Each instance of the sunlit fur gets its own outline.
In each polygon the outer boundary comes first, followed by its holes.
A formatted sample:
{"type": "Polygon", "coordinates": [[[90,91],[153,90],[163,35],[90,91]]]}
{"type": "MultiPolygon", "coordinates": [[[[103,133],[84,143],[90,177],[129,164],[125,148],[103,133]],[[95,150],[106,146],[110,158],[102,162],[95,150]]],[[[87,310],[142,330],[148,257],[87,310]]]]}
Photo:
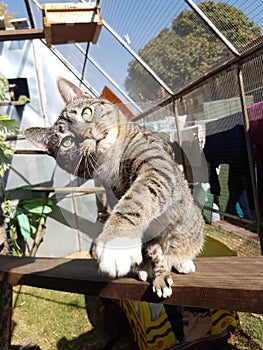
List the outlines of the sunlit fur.
{"type": "Polygon", "coordinates": [[[94,178],[111,190],[118,200],[96,242],[97,246],[96,251],[101,272],[113,277],[125,275],[130,271],[136,271],[141,279],[151,279],[154,291],[161,297],[169,297],[172,292],[171,288],[172,280],[170,272],[173,268],[182,273],[194,272],[195,268],[193,260],[201,251],[204,239],[203,232],[204,225],[200,209],[195,205],[187,184],[173,157],[170,147],[154,133],[128,120],[114,104],[102,99],[92,99],[71,83],[61,78],[58,82],[59,91],[67,104],[54,125],[49,128],[30,128],[25,130],[24,135],[32,142],[55,158],[61,167],[71,173],[84,178],[94,178]]]}

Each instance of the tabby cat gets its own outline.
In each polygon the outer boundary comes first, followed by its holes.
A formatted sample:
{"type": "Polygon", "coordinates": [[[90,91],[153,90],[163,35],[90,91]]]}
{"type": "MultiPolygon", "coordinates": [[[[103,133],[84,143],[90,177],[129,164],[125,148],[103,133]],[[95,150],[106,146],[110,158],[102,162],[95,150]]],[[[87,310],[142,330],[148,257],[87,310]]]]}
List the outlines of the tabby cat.
{"type": "Polygon", "coordinates": [[[188,273],[196,271],[193,260],[202,249],[204,240],[204,222],[199,208],[195,205],[186,181],[175,161],[170,146],[155,134],[143,127],[128,120],[117,106],[104,99],[90,97],[69,81],[59,77],[57,83],[60,94],[67,104],[52,127],[31,127],[24,131],[25,137],[57,160],[59,166],[71,173],[87,179],[93,178],[101,182],[106,188],[110,188],[118,200],[96,242],[96,252],[100,271],[113,278],[125,275],[130,272],[136,272],[141,280],[151,280],[154,292],[160,297],[169,297],[172,293],[173,280],[170,273],[173,268],[180,273],[188,273]]]}

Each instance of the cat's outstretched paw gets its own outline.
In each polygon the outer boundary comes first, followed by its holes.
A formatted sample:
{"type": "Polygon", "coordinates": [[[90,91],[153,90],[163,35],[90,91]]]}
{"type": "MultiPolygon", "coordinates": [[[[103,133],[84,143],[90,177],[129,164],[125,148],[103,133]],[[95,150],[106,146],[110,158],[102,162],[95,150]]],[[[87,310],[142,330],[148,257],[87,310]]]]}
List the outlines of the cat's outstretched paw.
{"type": "Polygon", "coordinates": [[[127,274],[131,270],[132,265],[137,264],[139,265],[142,261],[141,246],[141,242],[139,239],[135,239],[120,237],[122,238],[116,238],[109,241],[104,242],[103,240],[98,239],[96,249],[96,254],[98,259],[100,272],[105,274],[113,278],[123,276],[127,274]]]}
{"type": "Polygon", "coordinates": [[[195,272],[196,268],[194,263],[193,261],[189,259],[190,260],[184,260],[186,261],[179,262],[173,265],[173,266],[179,273],[188,274],[194,272],[195,272]]]}
{"type": "Polygon", "coordinates": [[[156,293],[159,298],[166,298],[171,296],[172,294],[172,289],[171,287],[173,283],[173,280],[170,274],[168,273],[164,273],[160,275],[159,275],[154,278],[152,282],[153,287],[153,292],[156,293]]]}

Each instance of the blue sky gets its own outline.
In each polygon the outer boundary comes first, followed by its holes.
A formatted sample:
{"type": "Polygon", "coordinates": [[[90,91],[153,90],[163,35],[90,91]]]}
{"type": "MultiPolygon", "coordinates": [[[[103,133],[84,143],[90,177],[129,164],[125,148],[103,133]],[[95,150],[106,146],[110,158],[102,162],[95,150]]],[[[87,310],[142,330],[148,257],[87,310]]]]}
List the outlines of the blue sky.
{"type": "MultiPolygon", "coordinates": [[[[136,52],[145,46],[147,42],[156,36],[162,29],[171,25],[172,19],[178,15],[184,9],[189,9],[188,5],[182,0],[101,0],[101,12],[103,19],[107,21],[112,28],[123,38],[128,33],[131,40],[130,46],[136,52]]],[[[115,42],[104,30],[101,35],[97,44],[91,46],[90,53],[106,72],[124,89],[124,81],[127,74],[128,63],[132,60],[132,56],[125,51],[122,46],[115,42]]],[[[225,0],[225,2],[234,6],[240,9],[246,14],[249,19],[262,26],[263,22],[263,11],[258,10],[263,7],[263,0],[255,0],[251,1],[239,0],[225,0]]],[[[16,13],[18,17],[27,17],[24,0],[3,0],[7,5],[8,12],[16,13]]],[[[94,81],[93,86],[97,91],[101,91],[106,82],[90,64],[88,63],[86,80],[94,81]]],[[[68,53],[71,60],[77,69],[82,63],[82,59],[78,61],[74,59],[75,49],[69,48],[68,53]]],[[[69,1],[78,2],[78,0],[39,0],[39,2],[64,2],[69,1]]],[[[38,19],[41,20],[41,12],[38,10],[38,19]]],[[[82,44],[83,48],[87,45],[82,44]]],[[[216,3],[221,0],[215,0],[216,3]]]]}
{"type": "Polygon", "coordinates": [[[27,17],[26,9],[23,0],[4,0],[6,1],[2,1],[7,4],[7,8],[9,12],[13,13],[17,13],[17,17],[27,17]]]}
{"type": "MultiPolygon", "coordinates": [[[[165,22],[167,22],[167,17],[171,16],[171,20],[174,16],[174,13],[170,13],[167,10],[171,4],[178,3],[178,1],[170,0],[159,0],[159,2],[163,4],[164,9],[163,12],[159,11],[159,13],[151,13],[152,6],[152,0],[143,0],[145,1],[137,0],[113,0],[115,1],[107,0],[101,0],[102,6],[101,12],[104,17],[115,30],[121,35],[125,35],[123,27],[127,25],[129,32],[135,32],[138,25],[143,21],[146,15],[155,19],[150,27],[148,26],[148,31],[144,33],[145,43],[143,40],[139,41],[141,47],[134,47],[137,51],[138,48],[143,47],[148,40],[158,34],[160,26],[155,24],[162,22],[165,15],[165,22]],[[135,14],[134,7],[139,4],[140,11],[137,11],[132,21],[128,20],[126,24],[124,19],[120,19],[121,15],[125,16],[130,13],[135,14]],[[132,22],[132,26],[128,24],[132,22]]],[[[262,27],[263,23],[262,12],[258,10],[262,8],[263,4],[262,0],[245,1],[243,0],[226,0],[224,1],[242,10],[247,15],[249,19],[260,25],[262,27]]],[[[8,12],[17,13],[17,17],[27,17],[27,13],[25,7],[24,0],[2,0],[7,4],[8,12]]],[[[38,2],[66,2],[68,1],[77,2],[77,0],[41,0],[38,2]]],[[[181,0],[182,5],[182,9],[187,8],[183,0],[181,0]]],[[[215,0],[216,3],[223,0],[215,0]]],[[[201,2],[199,0],[195,2],[201,2]]],[[[141,33],[137,33],[138,36],[141,33]]]]}

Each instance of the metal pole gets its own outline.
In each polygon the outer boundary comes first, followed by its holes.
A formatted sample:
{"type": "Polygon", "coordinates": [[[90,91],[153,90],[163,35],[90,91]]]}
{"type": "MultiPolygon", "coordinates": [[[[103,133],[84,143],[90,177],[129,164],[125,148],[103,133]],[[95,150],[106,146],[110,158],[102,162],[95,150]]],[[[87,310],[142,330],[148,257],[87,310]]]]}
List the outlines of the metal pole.
{"type": "Polygon", "coordinates": [[[256,183],[256,179],[254,163],[253,159],[250,139],[249,134],[249,119],[247,110],[246,106],[244,85],[242,68],[241,65],[238,65],[237,72],[239,89],[240,91],[240,96],[244,126],[245,137],[247,149],[251,179],[253,193],[253,197],[255,206],[256,222],[256,228],[259,235],[262,255],[263,255],[263,231],[261,228],[261,214],[257,188],[256,183]]]}
{"type": "Polygon", "coordinates": [[[200,9],[194,2],[193,0],[184,0],[199,16],[203,21],[212,31],[221,41],[235,56],[239,56],[240,55],[239,53],[229,40],[221,33],[218,29],[209,19],[200,9]]]}
{"type": "Polygon", "coordinates": [[[105,20],[103,20],[103,24],[105,28],[109,31],[111,35],[113,35],[126,50],[138,61],[153,78],[169,93],[167,94],[173,95],[173,92],[160,78],[146,63],[138,54],[134,52],[126,42],[109,26],[105,20]]]}
{"type": "Polygon", "coordinates": [[[27,11],[29,18],[31,26],[31,28],[36,28],[34,16],[32,12],[31,7],[29,1],[30,0],[24,0],[27,11]]]}

